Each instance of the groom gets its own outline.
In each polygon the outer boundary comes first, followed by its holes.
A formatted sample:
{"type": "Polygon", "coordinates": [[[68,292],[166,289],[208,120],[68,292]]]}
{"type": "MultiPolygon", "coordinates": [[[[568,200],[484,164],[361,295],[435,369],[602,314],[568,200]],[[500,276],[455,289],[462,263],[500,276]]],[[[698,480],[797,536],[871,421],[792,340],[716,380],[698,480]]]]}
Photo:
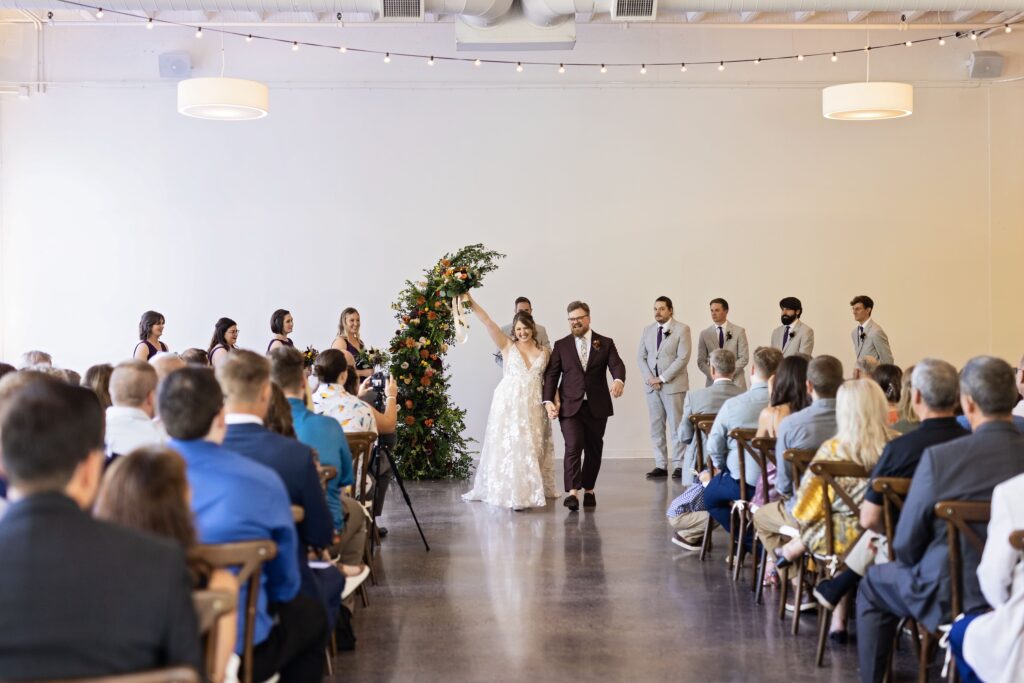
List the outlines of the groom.
{"type": "Polygon", "coordinates": [[[571,512],[579,509],[578,491],[585,490],[583,504],[586,508],[596,506],[594,488],[600,467],[607,418],[613,414],[611,397],[620,398],[624,388],[625,368],[612,339],[594,333],[590,328],[590,308],[585,302],[573,301],[567,308],[571,334],[555,342],[545,375],[543,397],[550,420],[559,418],[565,443],[564,482],[568,495],[563,503],[571,512]],[[606,376],[610,370],[614,381],[609,393],[606,376]],[[560,409],[556,404],[556,392],[560,398],[560,409]]]}

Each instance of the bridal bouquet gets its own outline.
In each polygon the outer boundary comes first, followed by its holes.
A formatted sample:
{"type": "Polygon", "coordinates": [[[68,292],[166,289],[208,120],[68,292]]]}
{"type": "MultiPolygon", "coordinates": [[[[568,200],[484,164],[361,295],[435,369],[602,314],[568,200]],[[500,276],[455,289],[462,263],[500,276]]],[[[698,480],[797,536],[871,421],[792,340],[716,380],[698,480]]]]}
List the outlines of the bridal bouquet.
{"type": "Polygon", "coordinates": [[[311,368],[315,363],[316,359],[319,354],[318,350],[311,346],[308,346],[303,353],[303,364],[304,368],[311,368]]]}

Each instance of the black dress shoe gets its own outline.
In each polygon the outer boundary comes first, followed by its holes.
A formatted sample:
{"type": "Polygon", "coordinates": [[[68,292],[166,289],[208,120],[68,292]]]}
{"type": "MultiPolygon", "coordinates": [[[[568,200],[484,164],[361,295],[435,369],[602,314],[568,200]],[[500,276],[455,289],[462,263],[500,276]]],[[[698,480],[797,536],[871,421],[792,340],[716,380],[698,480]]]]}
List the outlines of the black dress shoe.
{"type": "Polygon", "coordinates": [[[680,468],[675,468],[672,473],[671,477],[672,479],[681,480],[682,476],[682,469],[680,468]]]}
{"type": "Polygon", "coordinates": [[[386,537],[388,534],[388,530],[387,528],[382,526],[378,526],[377,529],[378,535],[382,538],[386,537]]]}
{"type": "Polygon", "coordinates": [[[658,467],[656,467],[646,474],[646,478],[664,478],[668,476],[668,473],[666,469],[658,467]]]}
{"type": "Polygon", "coordinates": [[[596,495],[592,492],[584,492],[583,505],[585,507],[596,507],[596,495]]]}
{"type": "Polygon", "coordinates": [[[571,511],[578,511],[579,507],[579,502],[577,497],[573,495],[568,495],[563,502],[564,506],[568,508],[571,511]]]}

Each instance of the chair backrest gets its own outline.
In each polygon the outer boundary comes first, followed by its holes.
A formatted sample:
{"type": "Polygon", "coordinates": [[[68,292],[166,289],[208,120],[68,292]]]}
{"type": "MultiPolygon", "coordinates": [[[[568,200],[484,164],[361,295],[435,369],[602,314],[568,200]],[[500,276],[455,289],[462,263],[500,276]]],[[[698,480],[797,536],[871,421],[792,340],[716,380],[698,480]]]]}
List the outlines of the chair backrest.
{"type": "Polygon", "coordinates": [[[872,480],[872,487],[875,492],[882,494],[883,498],[883,517],[885,532],[888,543],[888,553],[890,561],[895,559],[894,539],[895,531],[895,512],[901,509],[908,493],[911,482],[911,478],[879,477],[872,480]]]}
{"type": "Polygon", "coordinates": [[[257,604],[260,587],[261,570],[264,563],[274,558],[277,553],[277,544],[269,540],[255,540],[220,544],[210,544],[194,546],[190,551],[191,556],[216,568],[239,568],[236,575],[240,586],[248,584],[244,620],[242,665],[243,683],[252,683],[253,642],[257,604]]]}
{"type": "Polygon", "coordinates": [[[203,641],[204,661],[204,666],[207,676],[212,681],[215,677],[217,642],[217,629],[213,627],[221,617],[234,611],[237,607],[235,595],[226,591],[204,590],[199,590],[192,593],[193,602],[199,623],[199,631],[203,641]]]}
{"type": "Polygon", "coordinates": [[[338,469],[332,466],[319,466],[318,472],[322,488],[326,493],[329,481],[338,476],[338,469]]]}
{"type": "Polygon", "coordinates": [[[44,683],[199,683],[199,678],[195,671],[187,667],[176,667],[135,673],[90,678],[82,678],[58,680],[51,680],[44,683]]]}
{"type": "Polygon", "coordinates": [[[952,618],[955,619],[962,611],[963,576],[961,546],[960,539],[961,535],[980,555],[984,550],[985,542],[970,525],[975,524],[986,524],[990,521],[991,501],[940,501],[933,507],[937,517],[946,521],[947,533],[947,544],[950,572],[952,618]]]}
{"type": "Polygon", "coordinates": [[[794,489],[798,489],[803,475],[817,452],[811,449],[787,449],[783,454],[783,459],[790,464],[793,485],[794,489]]]}
{"type": "Polygon", "coordinates": [[[1018,530],[1011,533],[1009,541],[1012,547],[1018,550],[1024,550],[1024,530],[1018,530]]]}
{"type": "Polygon", "coordinates": [[[749,499],[746,490],[747,486],[746,481],[746,459],[743,454],[751,454],[756,460],[760,455],[755,455],[755,451],[749,443],[755,438],[757,430],[750,428],[735,428],[729,433],[729,437],[737,441],[739,470],[739,485],[741,498],[745,500],[749,499]]]}
{"type": "Polygon", "coordinates": [[[366,502],[366,476],[369,466],[371,450],[378,437],[377,433],[369,432],[345,432],[346,437],[352,455],[354,476],[357,487],[355,493],[359,501],[366,502]]]}
{"type": "Polygon", "coordinates": [[[822,482],[822,494],[825,520],[826,555],[835,555],[835,541],[834,526],[832,522],[832,504],[833,498],[829,491],[834,491],[836,496],[844,502],[854,516],[859,518],[860,512],[859,504],[854,500],[852,496],[836,479],[840,477],[866,479],[870,478],[870,472],[860,465],[848,462],[827,461],[811,462],[809,466],[812,473],[820,478],[822,482]]]}
{"type": "Polygon", "coordinates": [[[776,439],[773,437],[756,437],[749,443],[752,448],[751,454],[758,463],[761,470],[761,479],[766,503],[770,497],[770,491],[768,477],[768,463],[774,461],[774,456],[776,444],[776,439]]]}
{"type": "MultiPolygon", "coordinates": [[[[702,471],[705,467],[704,444],[704,440],[708,435],[716,417],[716,413],[696,413],[690,415],[689,420],[693,427],[695,443],[695,466],[698,471],[702,471]]],[[[707,466],[710,468],[710,462],[707,466]]]]}

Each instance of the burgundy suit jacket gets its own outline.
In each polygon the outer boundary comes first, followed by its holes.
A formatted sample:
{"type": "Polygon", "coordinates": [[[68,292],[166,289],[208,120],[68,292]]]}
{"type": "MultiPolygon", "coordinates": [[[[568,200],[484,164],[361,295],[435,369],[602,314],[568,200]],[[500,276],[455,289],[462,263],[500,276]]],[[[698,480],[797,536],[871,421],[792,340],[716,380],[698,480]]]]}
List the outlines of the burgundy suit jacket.
{"type": "Polygon", "coordinates": [[[578,412],[586,395],[591,414],[597,418],[606,418],[614,414],[607,381],[607,373],[611,372],[612,378],[625,382],[625,366],[617,351],[613,340],[593,332],[587,367],[583,368],[578,355],[575,336],[570,335],[555,342],[545,374],[543,400],[553,402],[557,391],[561,398],[560,417],[572,417],[578,412]]]}

